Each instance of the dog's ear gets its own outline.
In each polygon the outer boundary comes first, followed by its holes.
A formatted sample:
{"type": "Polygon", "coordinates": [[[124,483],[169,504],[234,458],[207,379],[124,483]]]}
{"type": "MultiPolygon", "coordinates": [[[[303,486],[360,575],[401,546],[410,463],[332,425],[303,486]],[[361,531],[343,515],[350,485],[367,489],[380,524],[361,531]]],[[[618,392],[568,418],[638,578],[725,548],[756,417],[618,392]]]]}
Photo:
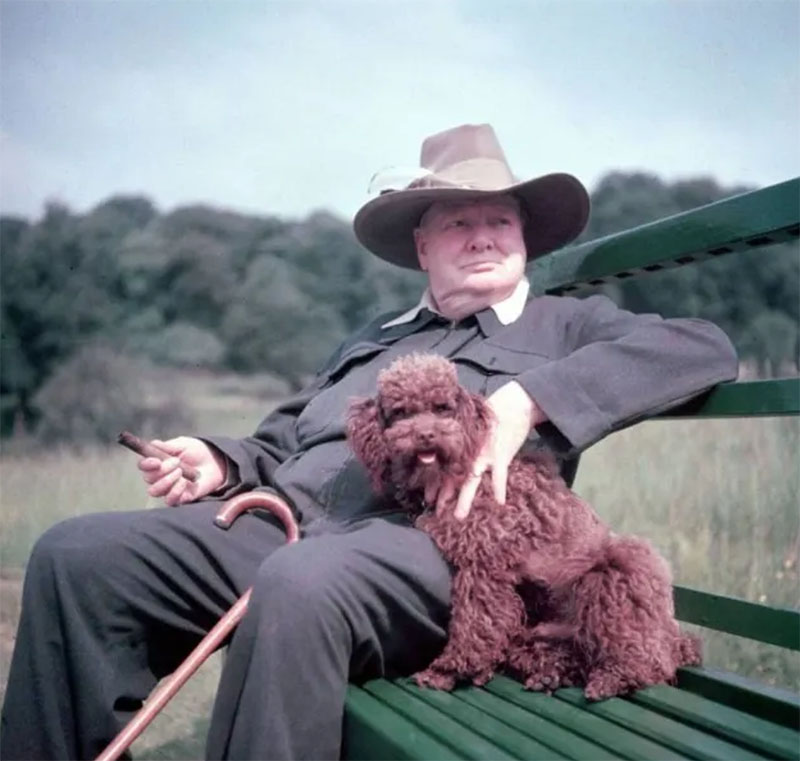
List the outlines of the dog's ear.
{"type": "Polygon", "coordinates": [[[466,461],[472,462],[481,450],[491,427],[493,415],[484,398],[460,388],[456,416],[466,434],[466,445],[464,454],[466,461]]]}
{"type": "Polygon", "coordinates": [[[351,401],[347,424],[347,436],[356,455],[368,470],[371,482],[376,492],[380,494],[383,490],[385,482],[385,476],[389,463],[389,456],[383,434],[383,426],[378,405],[374,398],[356,399],[351,401]]]}

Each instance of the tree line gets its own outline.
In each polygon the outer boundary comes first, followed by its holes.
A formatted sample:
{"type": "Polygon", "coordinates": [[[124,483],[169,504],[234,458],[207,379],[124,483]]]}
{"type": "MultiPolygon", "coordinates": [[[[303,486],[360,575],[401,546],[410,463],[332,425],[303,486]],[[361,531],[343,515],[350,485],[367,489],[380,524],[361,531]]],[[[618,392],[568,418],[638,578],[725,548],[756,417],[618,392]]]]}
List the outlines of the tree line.
{"type": "MultiPolygon", "coordinates": [[[[90,399],[101,408],[109,395],[130,393],[138,357],[158,365],[273,373],[295,388],[318,367],[344,337],[380,312],[412,305],[425,282],[421,274],[392,267],[361,249],[348,222],[326,212],[315,212],[301,220],[238,213],[198,204],[161,214],[145,196],[113,196],[85,214],[74,213],[62,203],[50,202],[37,222],[10,216],[0,218],[0,426],[4,436],[16,430],[34,431],[48,421],[53,435],[65,414],[90,399]]],[[[754,360],[765,374],[787,363],[797,365],[800,296],[797,246],[784,245],[774,257],[751,251],[613,286],[611,295],[621,305],[635,310],[706,317],[715,321],[729,333],[743,358],[754,360]]],[[[598,237],[743,192],[745,188],[723,188],[711,179],[665,182],[651,174],[614,172],[603,178],[592,193],[593,215],[581,241],[598,237]]],[[[64,435],[91,438],[98,432],[73,427],[61,430],[64,435]]]]}

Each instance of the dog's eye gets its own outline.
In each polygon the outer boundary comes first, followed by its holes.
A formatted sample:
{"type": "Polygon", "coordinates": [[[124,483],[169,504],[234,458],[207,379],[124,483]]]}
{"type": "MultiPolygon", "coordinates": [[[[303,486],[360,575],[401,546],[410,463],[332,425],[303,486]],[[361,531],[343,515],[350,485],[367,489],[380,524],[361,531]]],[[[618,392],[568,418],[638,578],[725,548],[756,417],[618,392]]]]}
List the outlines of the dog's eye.
{"type": "Polygon", "coordinates": [[[407,416],[407,410],[402,407],[396,407],[387,411],[386,418],[389,423],[392,423],[407,416]]]}
{"type": "Polygon", "coordinates": [[[434,412],[438,414],[445,414],[449,413],[453,410],[450,405],[446,403],[438,403],[433,406],[434,412]]]}

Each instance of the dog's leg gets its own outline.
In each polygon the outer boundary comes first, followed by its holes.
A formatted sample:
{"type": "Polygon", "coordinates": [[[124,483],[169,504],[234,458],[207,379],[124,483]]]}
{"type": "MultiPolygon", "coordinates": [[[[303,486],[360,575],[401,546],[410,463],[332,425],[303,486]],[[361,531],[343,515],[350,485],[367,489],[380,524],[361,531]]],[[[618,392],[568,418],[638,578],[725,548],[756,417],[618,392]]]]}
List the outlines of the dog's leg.
{"type": "Polygon", "coordinates": [[[666,564],[647,542],[633,537],[620,537],[609,541],[603,561],[574,584],[573,608],[578,626],[576,641],[581,652],[586,654],[588,659],[585,692],[587,698],[595,700],[625,693],[652,684],[673,680],[678,663],[680,633],[674,617],[671,582],[666,564]]]}
{"type": "Polygon", "coordinates": [[[479,685],[486,683],[506,660],[511,637],[519,630],[524,619],[524,606],[515,588],[514,580],[510,578],[488,578],[484,571],[473,566],[459,569],[453,581],[452,608],[447,644],[442,652],[428,668],[414,677],[418,684],[443,689],[451,689],[459,679],[468,679],[479,685]]]}
{"type": "Polygon", "coordinates": [[[530,629],[514,638],[508,658],[508,665],[524,683],[525,687],[532,690],[550,693],[560,687],[566,687],[581,683],[580,660],[575,652],[574,643],[571,639],[552,639],[536,636],[534,630],[530,629]]]}

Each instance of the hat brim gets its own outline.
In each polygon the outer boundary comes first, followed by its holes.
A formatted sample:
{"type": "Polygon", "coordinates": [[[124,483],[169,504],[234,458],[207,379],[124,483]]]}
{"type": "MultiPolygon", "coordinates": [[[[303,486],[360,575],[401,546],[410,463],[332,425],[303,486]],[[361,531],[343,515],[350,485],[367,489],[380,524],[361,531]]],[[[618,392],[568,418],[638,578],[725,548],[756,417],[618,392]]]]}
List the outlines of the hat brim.
{"type": "Polygon", "coordinates": [[[395,191],[383,194],[367,202],[357,213],[354,219],[354,231],[359,241],[375,255],[395,265],[411,269],[420,269],[412,232],[431,203],[442,201],[472,201],[506,195],[514,195],[523,206],[527,218],[524,230],[524,236],[529,260],[564,246],[579,235],[588,221],[590,205],[589,195],[578,179],[569,174],[553,173],[499,190],[488,191],[454,187],[426,188],[395,191]]]}

